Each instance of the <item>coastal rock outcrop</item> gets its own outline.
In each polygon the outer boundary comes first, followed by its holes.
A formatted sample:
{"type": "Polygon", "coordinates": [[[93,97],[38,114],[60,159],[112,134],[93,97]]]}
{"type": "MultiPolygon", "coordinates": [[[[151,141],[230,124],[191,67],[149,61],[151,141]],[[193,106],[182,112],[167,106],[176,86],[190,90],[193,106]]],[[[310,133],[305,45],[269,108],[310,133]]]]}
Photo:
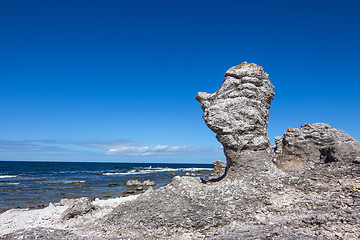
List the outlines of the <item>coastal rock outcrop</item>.
{"type": "Polygon", "coordinates": [[[227,171],[226,173],[229,177],[255,171],[260,172],[267,171],[272,167],[271,159],[273,158],[267,131],[268,120],[269,116],[269,109],[274,96],[274,88],[269,80],[269,76],[262,67],[252,63],[243,62],[242,64],[231,68],[226,72],[224,80],[219,90],[212,94],[203,92],[199,92],[196,97],[203,111],[203,117],[207,125],[216,135],[217,140],[223,145],[224,151],[227,161],[227,171]]]}
{"type": "Polygon", "coordinates": [[[309,166],[313,166],[318,164],[339,161],[355,161],[360,160],[360,143],[341,130],[334,128],[327,124],[323,123],[316,123],[314,124],[305,124],[298,128],[290,128],[285,132],[283,136],[275,138],[275,163],[279,169],[294,168],[298,168],[305,165],[309,166]]]}

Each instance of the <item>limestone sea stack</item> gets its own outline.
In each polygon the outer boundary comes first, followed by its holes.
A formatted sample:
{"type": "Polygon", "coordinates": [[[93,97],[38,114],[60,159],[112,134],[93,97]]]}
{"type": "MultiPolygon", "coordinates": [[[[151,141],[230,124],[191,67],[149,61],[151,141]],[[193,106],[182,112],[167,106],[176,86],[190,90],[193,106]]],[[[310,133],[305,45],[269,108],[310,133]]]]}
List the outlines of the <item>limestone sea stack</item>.
{"type": "Polygon", "coordinates": [[[212,94],[203,92],[199,92],[196,97],[203,111],[203,117],[207,125],[216,135],[217,140],[222,144],[227,161],[227,170],[225,174],[229,178],[255,171],[257,172],[266,171],[273,168],[272,163],[273,155],[267,132],[270,105],[274,97],[274,87],[269,80],[269,76],[262,67],[252,63],[243,62],[242,64],[233,67],[228,70],[225,75],[225,79],[218,91],[212,94]]]}

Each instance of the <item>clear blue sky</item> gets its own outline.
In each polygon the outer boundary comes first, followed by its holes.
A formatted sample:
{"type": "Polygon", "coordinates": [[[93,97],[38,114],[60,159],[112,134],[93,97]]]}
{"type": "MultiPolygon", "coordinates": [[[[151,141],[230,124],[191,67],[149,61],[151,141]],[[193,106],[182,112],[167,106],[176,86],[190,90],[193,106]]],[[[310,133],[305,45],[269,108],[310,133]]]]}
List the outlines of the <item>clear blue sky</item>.
{"type": "Polygon", "coordinates": [[[194,98],[198,91],[214,92],[220,87],[227,69],[244,61],[253,62],[264,67],[275,87],[276,95],[271,107],[268,131],[272,142],[275,136],[280,136],[289,127],[297,127],[306,123],[324,122],[344,130],[355,139],[360,140],[360,70],[360,1],[225,1],[106,1],[66,1],[32,1],[2,0],[0,7],[0,160],[100,161],[121,162],[182,162],[209,163],[224,158],[215,136],[205,125],[199,104],[194,98]]]}

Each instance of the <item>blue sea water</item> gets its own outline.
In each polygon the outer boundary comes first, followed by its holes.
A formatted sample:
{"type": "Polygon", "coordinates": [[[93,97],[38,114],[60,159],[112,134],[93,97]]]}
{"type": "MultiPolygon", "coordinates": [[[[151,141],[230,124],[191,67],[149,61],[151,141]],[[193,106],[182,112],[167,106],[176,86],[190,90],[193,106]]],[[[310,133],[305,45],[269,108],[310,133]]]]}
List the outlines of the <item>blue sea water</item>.
{"type": "Polygon", "coordinates": [[[151,180],[156,182],[155,189],[170,183],[174,175],[182,176],[189,172],[195,172],[204,177],[210,174],[214,164],[170,164],[148,163],[97,163],[75,162],[43,162],[11,161],[0,161],[0,213],[12,208],[40,208],[46,206],[51,202],[58,202],[63,198],[70,198],[89,197],[90,199],[99,198],[104,199],[112,197],[120,197],[125,190],[130,190],[123,184],[130,180],[140,180],[138,181],[151,180]]]}

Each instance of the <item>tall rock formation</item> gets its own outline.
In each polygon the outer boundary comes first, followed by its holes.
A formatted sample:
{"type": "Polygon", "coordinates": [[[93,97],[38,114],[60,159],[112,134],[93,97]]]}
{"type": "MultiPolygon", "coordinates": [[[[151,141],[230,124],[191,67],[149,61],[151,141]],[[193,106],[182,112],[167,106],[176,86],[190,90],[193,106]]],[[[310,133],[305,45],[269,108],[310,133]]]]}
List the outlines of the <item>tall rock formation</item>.
{"type": "Polygon", "coordinates": [[[274,96],[274,88],[269,80],[269,76],[262,67],[252,63],[243,62],[242,64],[231,68],[227,71],[222,85],[218,91],[212,94],[201,92],[197,94],[196,99],[200,102],[205,122],[210,129],[217,134],[215,138],[223,145],[224,151],[227,161],[227,174],[229,177],[234,176],[248,172],[258,172],[267,171],[273,167],[271,161],[273,157],[269,139],[267,133],[267,127],[269,115],[269,109],[274,96]]]}

